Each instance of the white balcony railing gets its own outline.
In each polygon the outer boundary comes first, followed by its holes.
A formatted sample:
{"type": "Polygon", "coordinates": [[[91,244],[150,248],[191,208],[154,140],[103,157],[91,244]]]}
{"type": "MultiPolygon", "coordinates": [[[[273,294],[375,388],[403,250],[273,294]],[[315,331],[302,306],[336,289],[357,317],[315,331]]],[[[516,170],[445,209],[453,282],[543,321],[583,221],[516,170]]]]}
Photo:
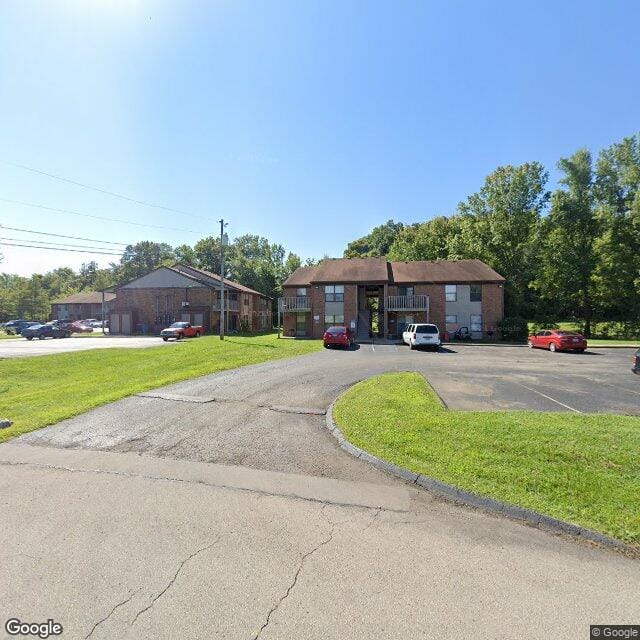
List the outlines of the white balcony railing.
{"type": "Polygon", "coordinates": [[[388,296],[387,303],[387,308],[389,311],[420,310],[429,310],[429,295],[411,295],[409,296],[388,296]]]}
{"type": "Polygon", "coordinates": [[[284,297],[279,299],[280,308],[282,312],[293,311],[308,311],[311,309],[310,304],[310,300],[308,296],[296,296],[294,297],[284,297]]]}

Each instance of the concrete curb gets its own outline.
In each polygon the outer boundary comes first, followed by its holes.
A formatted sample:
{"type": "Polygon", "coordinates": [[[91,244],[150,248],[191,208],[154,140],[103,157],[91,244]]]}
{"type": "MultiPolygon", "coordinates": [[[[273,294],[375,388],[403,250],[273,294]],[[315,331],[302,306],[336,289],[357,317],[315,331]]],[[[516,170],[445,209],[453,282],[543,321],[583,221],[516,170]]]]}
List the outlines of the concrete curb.
{"type": "Polygon", "coordinates": [[[460,489],[436,479],[413,472],[379,458],[353,445],[346,439],[333,419],[334,406],[345,391],[332,402],[326,413],[326,427],[337,441],[341,448],[351,455],[365,461],[382,470],[403,480],[419,486],[441,497],[497,515],[504,516],[550,532],[566,534],[611,548],[625,551],[637,555],[638,549],[607,535],[566,522],[538,512],[460,489]]]}

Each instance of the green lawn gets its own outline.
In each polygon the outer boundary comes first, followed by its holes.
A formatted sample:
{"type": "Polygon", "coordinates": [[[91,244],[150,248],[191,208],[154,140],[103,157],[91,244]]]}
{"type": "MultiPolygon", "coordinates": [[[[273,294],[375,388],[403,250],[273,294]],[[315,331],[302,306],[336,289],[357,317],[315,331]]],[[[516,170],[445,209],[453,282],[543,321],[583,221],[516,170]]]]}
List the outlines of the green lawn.
{"type": "Polygon", "coordinates": [[[14,339],[19,338],[22,336],[14,335],[10,335],[2,331],[0,331],[0,340],[7,339],[14,339]]]}
{"type": "Polygon", "coordinates": [[[36,357],[0,360],[0,418],[8,418],[14,421],[13,426],[0,431],[0,442],[19,434],[34,430],[123,397],[163,385],[210,373],[271,360],[296,356],[322,349],[321,341],[292,340],[278,339],[275,333],[249,337],[229,337],[222,341],[213,336],[187,340],[177,345],[135,349],[101,349],[36,357]]]}
{"type": "Polygon", "coordinates": [[[470,491],[532,509],[609,535],[640,547],[640,417],[523,412],[467,412],[447,410],[422,376],[416,373],[389,373],[363,381],[346,392],[336,404],[334,418],[347,439],[357,446],[398,465],[470,491]]]}

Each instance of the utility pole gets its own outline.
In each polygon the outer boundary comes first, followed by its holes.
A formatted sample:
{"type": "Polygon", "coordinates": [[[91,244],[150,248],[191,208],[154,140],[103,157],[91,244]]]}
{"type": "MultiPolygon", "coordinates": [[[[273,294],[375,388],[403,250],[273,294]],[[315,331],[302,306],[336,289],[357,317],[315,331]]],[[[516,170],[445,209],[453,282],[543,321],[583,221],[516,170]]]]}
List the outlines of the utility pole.
{"type": "Polygon", "coordinates": [[[224,279],[225,269],[224,258],[225,236],[224,229],[228,223],[225,223],[223,218],[220,221],[220,321],[219,325],[220,333],[220,340],[224,340],[225,305],[224,296],[224,279]]]}

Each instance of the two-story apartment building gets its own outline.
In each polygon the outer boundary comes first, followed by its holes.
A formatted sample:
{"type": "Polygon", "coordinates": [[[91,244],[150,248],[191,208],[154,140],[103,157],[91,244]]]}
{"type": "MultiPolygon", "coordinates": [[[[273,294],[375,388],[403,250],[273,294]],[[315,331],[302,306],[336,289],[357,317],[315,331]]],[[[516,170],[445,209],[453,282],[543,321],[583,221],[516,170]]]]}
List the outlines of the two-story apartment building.
{"type": "MultiPolygon", "coordinates": [[[[115,302],[110,314],[110,332],[122,334],[140,333],[157,333],[174,321],[187,321],[204,327],[206,333],[217,332],[219,328],[221,307],[220,300],[220,276],[216,274],[184,264],[179,263],[171,266],[163,266],[117,287],[115,302]]],[[[243,331],[255,332],[272,328],[271,298],[238,283],[225,279],[225,326],[228,332],[243,331]]]]}
{"type": "Polygon", "coordinates": [[[494,331],[499,320],[503,318],[504,278],[480,260],[391,262],[383,258],[344,258],[340,259],[327,259],[312,267],[300,267],[284,283],[280,309],[283,315],[283,331],[285,336],[321,338],[325,329],[332,325],[344,325],[353,329],[361,341],[371,337],[398,338],[406,325],[416,322],[429,322],[437,324],[443,330],[454,331],[461,327],[467,327],[473,338],[480,338],[494,331]]]}
{"type": "Polygon", "coordinates": [[[51,305],[51,319],[71,322],[76,320],[93,319],[102,320],[103,310],[106,320],[114,305],[116,296],[115,293],[107,292],[90,292],[86,291],[67,296],[56,300],[51,305]]]}

